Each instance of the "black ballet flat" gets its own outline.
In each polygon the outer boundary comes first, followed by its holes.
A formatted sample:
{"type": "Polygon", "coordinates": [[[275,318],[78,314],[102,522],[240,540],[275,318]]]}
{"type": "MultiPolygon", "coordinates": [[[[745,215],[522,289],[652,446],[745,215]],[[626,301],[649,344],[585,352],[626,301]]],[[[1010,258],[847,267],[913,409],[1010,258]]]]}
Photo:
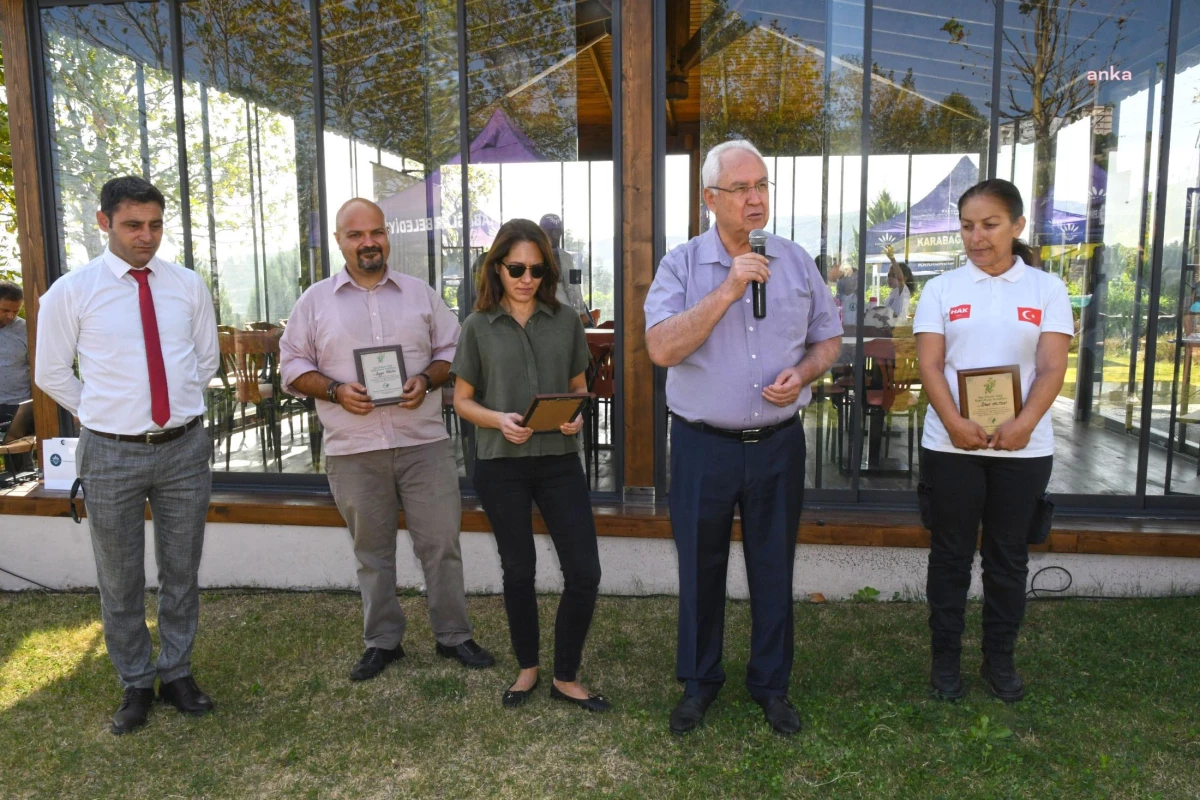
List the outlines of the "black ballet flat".
{"type": "Polygon", "coordinates": [[[507,708],[515,708],[526,702],[537,688],[540,681],[540,674],[533,684],[529,689],[521,691],[509,689],[505,690],[502,696],[502,705],[507,708]]]}
{"type": "Polygon", "coordinates": [[[601,695],[589,694],[586,699],[578,699],[567,695],[560,690],[552,683],[550,690],[550,695],[552,699],[561,700],[581,707],[591,712],[604,712],[611,709],[611,704],[601,695]]]}

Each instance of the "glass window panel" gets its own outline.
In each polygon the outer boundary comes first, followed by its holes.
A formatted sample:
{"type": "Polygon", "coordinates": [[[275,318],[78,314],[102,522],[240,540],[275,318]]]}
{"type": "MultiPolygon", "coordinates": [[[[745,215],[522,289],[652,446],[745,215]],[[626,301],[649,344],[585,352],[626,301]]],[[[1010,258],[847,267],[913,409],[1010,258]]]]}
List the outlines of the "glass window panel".
{"type": "MultiPolygon", "coordinates": [[[[952,17],[943,5],[925,0],[906,0],[875,6],[872,25],[871,146],[866,185],[865,276],[862,282],[864,405],[864,434],[860,488],[910,490],[915,484],[921,428],[928,404],[920,384],[911,320],[924,282],[962,263],[956,202],[961,192],[985,176],[991,90],[994,5],[986,0],[968,0],[955,6],[952,17]]],[[[852,264],[858,260],[860,214],[855,208],[850,239],[844,243],[852,264]]]]}
{"type": "Polygon", "coordinates": [[[184,0],[180,5],[184,50],[184,93],[194,266],[208,280],[214,299],[222,345],[222,370],[209,389],[210,424],[215,441],[214,469],[235,472],[315,473],[321,470],[321,432],[312,401],[293,398],[279,386],[278,341],[294,303],[304,288],[321,277],[319,233],[312,231],[318,208],[315,175],[315,139],[309,5],[298,0],[270,3],[259,0],[184,0]]]}
{"type": "MultiPolygon", "coordinates": [[[[1064,386],[1050,410],[1056,433],[1056,454],[1051,493],[1130,495],[1135,491],[1141,415],[1148,297],[1154,228],[1153,199],[1157,154],[1162,99],[1161,64],[1166,58],[1169,0],[1100,0],[1086,5],[1008,2],[1005,7],[999,174],[1014,181],[1026,199],[1027,235],[1044,269],[1064,279],[1075,312],[1077,333],[1071,347],[1064,386]]],[[[1156,370],[1152,394],[1154,440],[1167,431],[1171,363],[1169,357],[1156,370]]],[[[1158,351],[1168,356],[1177,306],[1164,283],[1158,351]]],[[[1164,452],[1160,444],[1151,446],[1151,472],[1163,476],[1164,452]]]]}
{"type": "Polygon", "coordinates": [[[102,253],[108,241],[96,224],[100,189],[110,178],[135,174],[153,182],[167,198],[164,236],[158,255],[167,260],[182,262],[182,212],[180,203],[174,94],[170,70],[171,54],[167,3],[148,2],[49,8],[41,12],[55,204],[57,210],[59,263],[64,271],[85,264],[102,253]]]}
{"type": "MultiPolygon", "coordinates": [[[[767,2],[748,7],[705,0],[698,3],[669,0],[668,18],[686,14],[688,35],[701,41],[699,60],[687,75],[668,74],[668,85],[686,86],[687,94],[668,101],[668,153],[666,169],[667,248],[707,230],[713,221],[701,198],[700,172],[704,155],[716,144],[734,138],[748,139],[763,153],[772,186],[767,230],[801,244],[817,261],[834,296],[840,263],[849,262],[858,202],[859,174],[857,160],[843,157],[858,153],[862,90],[862,6],[844,2],[800,5],[786,2],[767,2]]],[[[814,385],[814,399],[803,415],[809,446],[807,485],[814,488],[851,488],[849,424],[851,414],[845,377],[852,372],[853,330],[837,367],[814,385]]]]}
{"type": "Polygon", "coordinates": [[[1156,350],[1159,360],[1154,372],[1152,433],[1147,494],[1200,494],[1200,366],[1200,252],[1197,227],[1200,223],[1200,116],[1200,4],[1186,2],[1181,6],[1180,37],[1174,83],[1168,172],[1165,177],[1166,191],[1161,303],[1156,350]]]}
{"type": "MultiPolygon", "coordinates": [[[[613,459],[618,458],[613,428],[614,374],[619,364],[613,327],[617,289],[613,268],[613,180],[611,128],[612,39],[608,32],[609,16],[597,3],[585,8],[570,0],[475,0],[467,4],[467,31],[469,135],[468,172],[472,275],[502,223],[520,217],[542,224],[555,245],[561,270],[560,297],[587,318],[593,359],[588,371],[591,390],[600,398],[586,423],[583,458],[593,490],[614,491],[613,459]]],[[[461,180],[461,166],[453,170],[456,187],[461,180]]],[[[460,312],[466,314],[471,303],[463,301],[460,312]]]]}
{"type": "MultiPolygon", "coordinates": [[[[475,224],[464,256],[459,111],[458,54],[455,0],[381,0],[366,5],[348,0],[321,1],[325,107],[324,151],[326,192],[329,215],[324,224],[334,274],[345,267],[335,239],[337,210],[348,200],[361,196],[381,206],[389,232],[389,268],[418,278],[437,289],[449,307],[459,309],[464,302],[463,265],[478,237],[475,224]]],[[[467,475],[470,428],[453,414],[451,386],[425,401],[441,403],[461,476],[467,475]]]]}

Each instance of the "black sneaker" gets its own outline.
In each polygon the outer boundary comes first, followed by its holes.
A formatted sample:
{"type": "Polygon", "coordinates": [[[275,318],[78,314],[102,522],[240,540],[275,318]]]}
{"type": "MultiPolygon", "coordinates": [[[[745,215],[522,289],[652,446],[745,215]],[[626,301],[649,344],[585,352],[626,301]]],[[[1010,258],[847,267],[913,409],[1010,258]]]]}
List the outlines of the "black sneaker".
{"type": "Polygon", "coordinates": [[[1005,702],[1015,702],[1023,699],[1025,692],[1022,680],[1015,668],[1012,653],[985,653],[981,667],[981,674],[991,694],[1005,702]]]}
{"type": "Polygon", "coordinates": [[[930,683],[934,697],[939,700],[956,701],[964,696],[965,690],[961,675],[960,658],[960,652],[934,652],[930,672],[930,683]]]}
{"type": "Polygon", "coordinates": [[[393,649],[386,649],[369,647],[365,651],[359,661],[350,673],[350,680],[355,681],[361,681],[373,678],[385,669],[387,665],[405,656],[402,646],[398,645],[393,649]]]}

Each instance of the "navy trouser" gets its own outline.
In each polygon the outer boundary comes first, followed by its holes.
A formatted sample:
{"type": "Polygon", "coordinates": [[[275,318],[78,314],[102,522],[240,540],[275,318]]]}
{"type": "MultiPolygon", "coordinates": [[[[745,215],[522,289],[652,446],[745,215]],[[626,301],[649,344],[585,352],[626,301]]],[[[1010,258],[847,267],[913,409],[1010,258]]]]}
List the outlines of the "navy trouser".
{"type": "Polygon", "coordinates": [[[965,609],[977,539],[980,543],[984,600],[982,619],[984,652],[1012,653],[1024,613],[1028,567],[1028,534],[1040,499],[1046,490],[1052,471],[1053,456],[1022,458],[940,452],[922,448],[922,482],[928,491],[932,514],[927,586],[932,651],[960,653],[965,609]]]}
{"type": "Polygon", "coordinates": [[[671,428],[671,477],[669,508],[678,557],[680,587],[676,678],[685,683],[686,695],[715,695],[725,680],[722,658],[726,579],[734,510],[740,511],[752,619],[751,648],[746,681],[750,694],[757,699],[787,693],[793,657],[793,564],[803,496],[805,440],[802,424],[794,424],[761,441],[748,443],[690,427],[676,418],[671,428]]]}

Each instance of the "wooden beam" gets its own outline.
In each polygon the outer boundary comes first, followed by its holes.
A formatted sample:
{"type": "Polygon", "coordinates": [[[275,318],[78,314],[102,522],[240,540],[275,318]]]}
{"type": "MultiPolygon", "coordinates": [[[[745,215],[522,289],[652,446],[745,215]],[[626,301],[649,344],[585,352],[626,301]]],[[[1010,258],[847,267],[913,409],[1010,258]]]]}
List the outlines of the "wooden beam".
{"type": "Polygon", "coordinates": [[[654,275],[653,252],[653,110],[655,103],[652,78],[655,70],[662,67],[653,60],[654,3],[650,0],[627,0],[621,7],[621,72],[622,158],[621,171],[622,281],[623,347],[622,360],[624,422],[624,484],[629,487],[654,487],[654,373],[645,342],[645,322],[644,303],[654,275]]]}
{"type": "MultiPolygon", "coordinates": [[[[40,299],[48,287],[40,186],[37,169],[37,140],[34,125],[33,70],[30,62],[28,34],[23,0],[0,0],[0,46],[3,50],[15,190],[18,244],[20,253],[31,371],[34,361],[40,299]]],[[[34,404],[35,430],[39,442],[59,435],[58,405],[34,384],[32,395],[34,404]]],[[[39,457],[44,459],[43,450],[39,446],[39,457]]]]}
{"type": "Polygon", "coordinates": [[[610,87],[608,78],[601,67],[596,51],[596,47],[591,47],[587,49],[590,60],[601,86],[605,98],[611,114],[613,107],[610,87]]]}

